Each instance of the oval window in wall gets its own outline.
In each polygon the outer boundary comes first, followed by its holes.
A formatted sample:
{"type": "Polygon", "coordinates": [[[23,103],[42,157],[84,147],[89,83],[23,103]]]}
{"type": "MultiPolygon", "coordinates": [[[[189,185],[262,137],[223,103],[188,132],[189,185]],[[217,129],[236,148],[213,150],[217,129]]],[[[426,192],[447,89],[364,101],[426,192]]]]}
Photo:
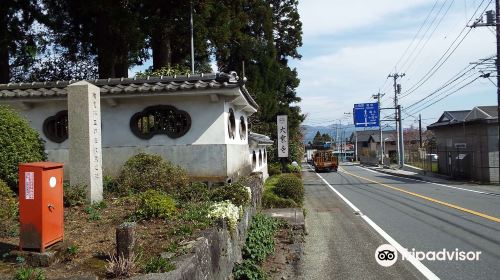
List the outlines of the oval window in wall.
{"type": "Polygon", "coordinates": [[[233,139],[235,138],[236,130],[235,132],[236,128],[235,117],[233,109],[229,109],[228,126],[229,138],[233,139]]]}
{"type": "Polygon", "coordinates": [[[164,134],[173,139],[181,137],[187,133],[191,126],[191,116],[186,112],[169,105],[157,105],[145,108],[144,110],[133,115],[130,121],[130,127],[133,134],[142,139],[150,139],[155,135],[160,134],[164,134]]]}
{"type": "Polygon", "coordinates": [[[61,143],[68,139],[68,111],[64,110],[57,113],[57,114],[46,119],[43,124],[43,131],[46,137],[51,141],[57,143],[61,143]]]}
{"type": "Polygon", "coordinates": [[[239,129],[240,139],[245,141],[247,132],[247,127],[245,121],[245,119],[242,115],[240,118],[240,131],[239,129]]]}

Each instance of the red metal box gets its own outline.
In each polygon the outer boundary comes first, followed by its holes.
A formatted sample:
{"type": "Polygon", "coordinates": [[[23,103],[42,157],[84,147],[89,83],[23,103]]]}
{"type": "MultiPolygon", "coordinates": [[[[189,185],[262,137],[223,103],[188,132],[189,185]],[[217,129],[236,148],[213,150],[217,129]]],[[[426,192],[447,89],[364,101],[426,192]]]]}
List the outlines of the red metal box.
{"type": "Polygon", "coordinates": [[[19,206],[20,228],[20,249],[37,249],[43,252],[49,246],[59,241],[63,240],[64,230],[63,188],[63,164],[51,162],[37,162],[33,163],[19,164],[19,206]]]}

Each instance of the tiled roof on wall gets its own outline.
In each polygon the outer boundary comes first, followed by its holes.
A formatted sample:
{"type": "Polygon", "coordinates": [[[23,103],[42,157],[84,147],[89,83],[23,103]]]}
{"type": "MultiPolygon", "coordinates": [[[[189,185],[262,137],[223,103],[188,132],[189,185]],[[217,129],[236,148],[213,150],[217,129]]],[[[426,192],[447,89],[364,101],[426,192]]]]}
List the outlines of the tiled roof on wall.
{"type": "MultiPolygon", "coordinates": [[[[245,79],[240,79],[234,71],[230,73],[205,74],[181,76],[169,76],[138,78],[117,78],[88,80],[88,82],[100,88],[101,95],[111,95],[116,96],[128,94],[149,94],[174,92],[192,90],[200,90],[230,88],[240,88],[245,98],[253,107],[258,108],[257,104],[244,86],[245,79]]],[[[61,97],[67,97],[66,87],[71,84],[78,81],[73,80],[71,81],[39,82],[27,83],[20,83],[0,84],[0,99],[30,98],[61,97]]]]}

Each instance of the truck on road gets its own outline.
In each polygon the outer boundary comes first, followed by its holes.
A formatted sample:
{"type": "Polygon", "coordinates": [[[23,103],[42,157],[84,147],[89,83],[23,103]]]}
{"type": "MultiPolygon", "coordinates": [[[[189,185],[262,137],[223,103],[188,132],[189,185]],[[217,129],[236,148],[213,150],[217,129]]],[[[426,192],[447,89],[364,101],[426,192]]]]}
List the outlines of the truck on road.
{"type": "Polygon", "coordinates": [[[324,151],[318,150],[320,151],[316,151],[313,155],[313,165],[314,167],[316,172],[325,171],[334,171],[336,172],[338,168],[338,159],[336,155],[330,150],[322,150],[324,151]]]}

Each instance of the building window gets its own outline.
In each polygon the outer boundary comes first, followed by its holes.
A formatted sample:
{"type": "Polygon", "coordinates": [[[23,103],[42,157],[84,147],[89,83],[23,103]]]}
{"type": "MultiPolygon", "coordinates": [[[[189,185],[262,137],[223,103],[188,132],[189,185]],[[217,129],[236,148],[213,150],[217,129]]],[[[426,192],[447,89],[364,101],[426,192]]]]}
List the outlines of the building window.
{"type": "Polygon", "coordinates": [[[43,124],[43,131],[46,137],[51,141],[57,143],[61,143],[68,139],[68,111],[64,110],[57,113],[57,114],[46,119],[43,124]]]}
{"type": "Polygon", "coordinates": [[[257,159],[255,151],[253,151],[252,158],[252,169],[255,169],[257,164],[257,159]]]}
{"type": "Polygon", "coordinates": [[[234,139],[235,137],[236,131],[236,127],[234,111],[231,109],[229,109],[228,127],[229,137],[229,138],[234,139]]]}
{"type": "Polygon", "coordinates": [[[262,152],[263,151],[259,150],[259,166],[262,166],[263,162],[263,159],[262,152]]]}
{"type": "Polygon", "coordinates": [[[142,139],[150,139],[155,135],[160,134],[164,134],[171,138],[177,138],[181,137],[187,133],[191,126],[191,119],[189,114],[172,106],[166,105],[155,105],[157,106],[146,107],[144,110],[133,115],[130,121],[130,127],[133,134],[142,139]]]}
{"type": "Polygon", "coordinates": [[[245,140],[246,139],[247,127],[245,121],[245,119],[242,115],[240,118],[240,129],[239,134],[240,132],[240,138],[241,140],[245,140]]]}

